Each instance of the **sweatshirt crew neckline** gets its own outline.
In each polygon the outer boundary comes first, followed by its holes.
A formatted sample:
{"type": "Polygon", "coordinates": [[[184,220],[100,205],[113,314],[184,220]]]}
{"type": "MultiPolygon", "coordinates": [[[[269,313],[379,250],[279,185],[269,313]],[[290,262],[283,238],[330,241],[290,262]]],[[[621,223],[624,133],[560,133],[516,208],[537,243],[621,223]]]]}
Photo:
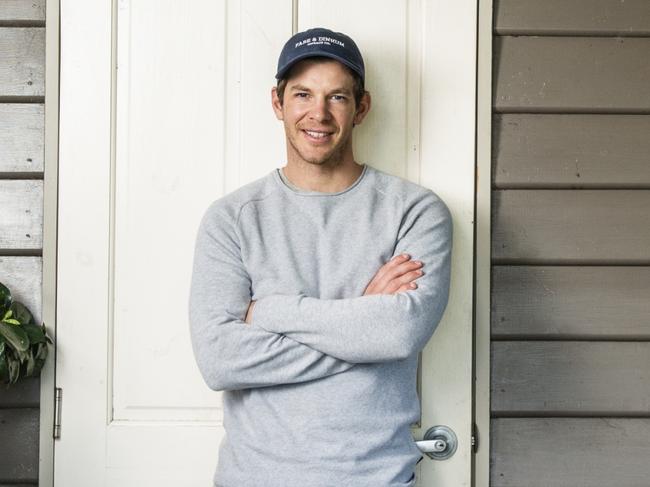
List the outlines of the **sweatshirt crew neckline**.
{"type": "Polygon", "coordinates": [[[302,189],[291,183],[283,172],[282,168],[278,168],[274,171],[275,179],[285,191],[302,196],[337,196],[351,191],[358,186],[365,177],[369,166],[364,163],[362,171],[356,180],[348,187],[338,192],[322,192],[302,189]]]}

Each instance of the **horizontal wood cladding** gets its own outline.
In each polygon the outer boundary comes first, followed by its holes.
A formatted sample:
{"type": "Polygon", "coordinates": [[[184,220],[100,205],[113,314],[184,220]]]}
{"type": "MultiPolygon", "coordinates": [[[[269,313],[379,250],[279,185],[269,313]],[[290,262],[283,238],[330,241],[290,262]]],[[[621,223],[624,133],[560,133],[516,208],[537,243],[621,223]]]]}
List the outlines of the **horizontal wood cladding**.
{"type": "Polygon", "coordinates": [[[45,0],[2,0],[0,7],[0,23],[23,22],[45,22],[45,0]]]}
{"type": "Polygon", "coordinates": [[[24,482],[34,482],[38,480],[39,409],[33,408],[20,408],[18,409],[0,409],[0,451],[0,483],[24,482]]]}
{"type": "Polygon", "coordinates": [[[491,452],[490,487],[565,487],[570,486],[609,487],[647,487],[650,476],[650,441],[650,419],[612,418],[500,418],[491,420],[491,452]]]}
{"type": "Polygon", "coordinates": [[[497,112],[650,112],[650,38],[545,37],[505,37],[496,37],[493,47],[494,92],[493,107],[497,112]]]}
{"type": "Polygon", "coordinates": [[[493,183],[495,188],[550,187],[564,188],[613,187],[650,187],[650,115],[574,114],[500,114],[493,117],[493,183]]]}
{"type": "MultiPolygon", "coordinates": [[[[5,389],[5,385],[0,385],[0,409],[5,408],[22,408],[27,407],[38,408],[40,401],[40,377],[30,377],[22,380],[12,385],[9,389],[5,389]]],[[[49,352],[53,353],[51,346],[49,352]]]]}
{"type": "Polygon", "coordinates": [[[612,264],[650,262],[650,190],[512,190],[493,190],[492,197],[492,258],[494,263],[551,263],[573,264],[607,263],[612,264]]]}
{"type": "Polygon", "coordinates": [[[650,35],[650,2],[646,0],[543,0],[494,0],[494,31],[501,35],[525,34],[550,35],[565,34],[584,35],[650,35]]]}
{"type": "Polygon", "coordinates": [[[13,298],[28,307],[33,314],[36,321],[40,322],[42,315],[42,257],[30,256],[0,256],[0,281],[9,287],[12,293],[13,298]]]}
{"type": "Polygon", "coordinates": [[[0,98],[9,96],[20,97],[44,97],[45,38],[45,28],[39,27],[22,28],[16,27],[0,27],[0,98]]]}
{"type": "MultiPolygon", "coordinates": [[[[27,306],[34,316],[37,323],[41,323],[42,311],[42,258],[29,256],[0,256],[0,281],[11,289],[13,299],[27,306]]],[[[5,389],[0,386],[0,408],[34,407],[38,408],[40,400],[40,377],[30,378],[13,385],[9,389],[5,389]]]]}
{"type": "Polygon", "coordinates": [[[491,308],[491,333],[493,339],[533,338],[632,339],[650,340],[650,266],[506,266],[496,265],[492,267],[491,308]]]}
{"type": "Polygon", "coordinates": [[[0,251],[8,249],[42,249],[43,207],[43,180],[0,180],[0,251]]]}
{"type": "Polygon", "coordinates": [[[23,173],[30,172],[42,172],[44,165],[44,104],[0,104],[0,173],[17,172],[23,173]]]}
{"type": "Polygon", "coordinates": [[[535,341],[493,341],[491,345],[491,407],[493,416],[532,415],[583,415],[604,416],[631,415],[650,416],[650,342],[535,341]]]}

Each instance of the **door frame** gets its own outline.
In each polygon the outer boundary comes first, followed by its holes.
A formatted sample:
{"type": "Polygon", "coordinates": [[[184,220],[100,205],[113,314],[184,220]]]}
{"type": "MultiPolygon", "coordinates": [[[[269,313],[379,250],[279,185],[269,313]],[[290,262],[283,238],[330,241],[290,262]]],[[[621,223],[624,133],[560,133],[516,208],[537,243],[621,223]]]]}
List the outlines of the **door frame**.
{"type": "Polygon", "coordinates": [[[55,398],[56,330],[56,290],[57,268],[58,212],[58,150],[59,128],[59,88],[60,46],[59,42],[60,24],[60,0],[47,0],[45,15],[45,65],[44,128],[44,173],[43,218],[42,281],[42,315],[43,321],[54,344],[48,355],[40,376],[39,449],[39,466],[38,483],[39,487],[54,487],[54,444],[55,398]]]}
{"type": "Polygon", "coordinates": [[[474,265],[475,271],[474,284],[475,288],[474,319],[474,404],[475,440],[478,444],[473,459],[473,478],[475,487],[489,487],[490,477],[490,349],[491,253],[491,185],[492,89],[492,46],[493,0],[477,0],[477,44],[476,147],[475,232],[474,265]]]}

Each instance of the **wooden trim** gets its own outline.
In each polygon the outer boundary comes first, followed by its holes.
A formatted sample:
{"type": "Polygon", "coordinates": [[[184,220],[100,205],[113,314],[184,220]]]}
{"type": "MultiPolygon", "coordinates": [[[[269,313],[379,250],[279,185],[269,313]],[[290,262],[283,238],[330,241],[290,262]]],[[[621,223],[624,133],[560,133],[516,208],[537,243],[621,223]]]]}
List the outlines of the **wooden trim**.
{"type": "Polygon", "coordinates": [[[474,419],[478,432],[478,448],[474,456],[473,469],[473,486],[478,487],[489,487],[490,471],[490,351],[491,216],[491,178],[492,85],[492,34],[493,0],[478,0],[477,65],[476,163],[477,167],[476,185],[475,234],[475,301],[474,310],[475,314],[474,387],[474,419]]]}
{"type": "Polygon", "coordinates": [[[46,5],[45,56],[45,102],[43,208],[42,309],[43,322],[55,344],[41,373],[40,394],[39,468],[39,487],[54,487],[54,441],[53,437],[56,341],[56,283],[58,224],[58,136],[59,90],[59,25],[60,5],[59,0],[48,0],[46,5]]]}

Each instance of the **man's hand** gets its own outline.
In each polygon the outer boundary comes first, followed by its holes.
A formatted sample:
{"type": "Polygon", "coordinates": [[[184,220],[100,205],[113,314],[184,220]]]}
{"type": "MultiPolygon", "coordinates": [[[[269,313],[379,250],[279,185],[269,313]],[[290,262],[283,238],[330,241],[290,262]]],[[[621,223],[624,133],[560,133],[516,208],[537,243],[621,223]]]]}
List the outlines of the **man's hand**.
{"type": "Polygon", "coordinates": [[[256,301],[251,301],[248,308],[245,319],[245,321],[248,325],[249,324],[252,322],[252,313],[254,305],[256,301]]]}
{"type": "Polygon", "coordinates": [[[392,294],[417,288],[417,284],[413,281],[424,274],[421,270],[422,262],[410,260],[410,255],[406,254],[401,254],[394,257],[388,262],[382,266],[370,282],[366,288],[363,295],[382,294],[392,294]]]}

